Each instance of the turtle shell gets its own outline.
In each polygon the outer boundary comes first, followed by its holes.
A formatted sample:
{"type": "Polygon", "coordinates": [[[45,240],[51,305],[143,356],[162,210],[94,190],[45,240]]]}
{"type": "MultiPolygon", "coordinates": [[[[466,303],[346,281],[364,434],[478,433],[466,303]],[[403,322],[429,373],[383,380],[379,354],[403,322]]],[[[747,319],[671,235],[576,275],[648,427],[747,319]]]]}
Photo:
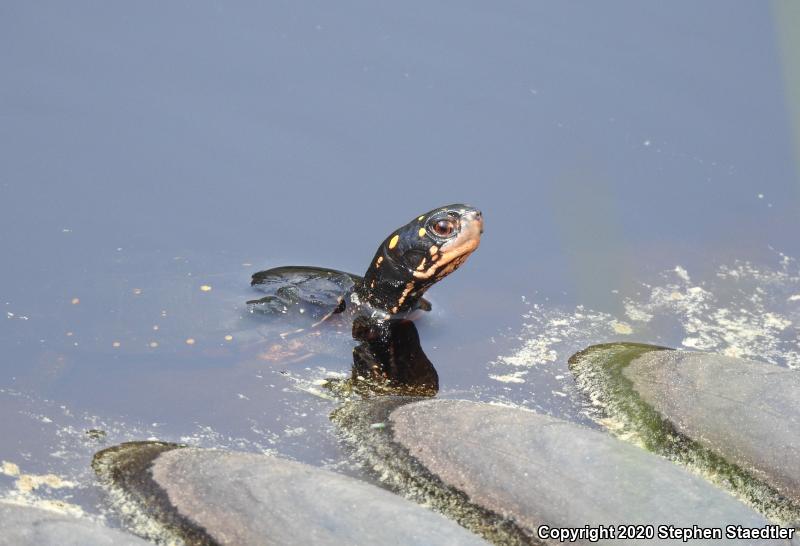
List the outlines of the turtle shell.
{"type": "Polygon", "coordinates": [[[246,302],[251,306],[251,311],[269,314],[293,314],[302,315],[306,318],[317,321],[344,310],[349,296],[361,280],[358,276],[336,270],[304,266],[285,266],[258,272],[252,276],[251,285],[266,296],[246,302]]]}

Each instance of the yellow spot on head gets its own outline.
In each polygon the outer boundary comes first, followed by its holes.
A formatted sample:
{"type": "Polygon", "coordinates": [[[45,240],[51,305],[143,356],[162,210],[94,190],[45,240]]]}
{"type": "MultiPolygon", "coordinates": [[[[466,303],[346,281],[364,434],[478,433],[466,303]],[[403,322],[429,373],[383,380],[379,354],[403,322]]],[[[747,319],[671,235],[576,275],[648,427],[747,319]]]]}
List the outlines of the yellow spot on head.
{"type": "Polygon", "coordinates": [[[212,290],[212,287],[209,285],[202,285],[201,287],[200,285],[200,290],[204,292],[208,292],[212,290]]]}
{"type": "Polygon", "coordinates": [[[422,221],[424,219],[424,215],[422,215],[418,217],[418,221],[422,221]]]}
{"type": "Polygon", "coordinates": [[[195,339],[191,338],[189,338],[185,341],[187,345],[194,345],[195,343],[195,339]]]}
{"type": "Polygon", "coordinates": [[[419,237],[423,237],[426,235],[426,231],[425,228],[420,228],[418,233],[419,237]]]}
{"type": "Polygon", "coordinates": [[[389,249],[394,249],[396,246],[399,240],[399,235],[395,234],[391,239],[388,246],[389,249]]]}
{"type": "Polygon", "coordinates": [[[231,341],[233,340],[233,336],[229,334],[224,337],[225,341],[231,341]]]}
{"type": "Polygon", "coordinates": [[[80,299],[76,297],[71,300],[71,304],[76,305],[78,305],[80,303],[80,299]]]}
{"type": "Polygon", "coordinates": [[[437,246],[435,245],[430,247],[429,252],[432,256],[436,254],[438,251],[439,250],[437,246]]]}

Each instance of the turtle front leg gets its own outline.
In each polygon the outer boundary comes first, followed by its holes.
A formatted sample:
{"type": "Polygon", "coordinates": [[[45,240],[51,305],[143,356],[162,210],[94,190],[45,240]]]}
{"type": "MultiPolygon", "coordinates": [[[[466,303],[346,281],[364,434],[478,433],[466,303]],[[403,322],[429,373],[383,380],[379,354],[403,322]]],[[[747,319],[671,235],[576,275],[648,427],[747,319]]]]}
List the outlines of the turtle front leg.
{"type": "Polygon", "coordinates": [[[266,314],[274,314],[278,313],[283,314],[287,313],[289,307],[295,302],[289,302],[277,296],[269,295],[259,299],[246,301],[246,304],[250,306],[250,312],[258,312],[266,314]]]}

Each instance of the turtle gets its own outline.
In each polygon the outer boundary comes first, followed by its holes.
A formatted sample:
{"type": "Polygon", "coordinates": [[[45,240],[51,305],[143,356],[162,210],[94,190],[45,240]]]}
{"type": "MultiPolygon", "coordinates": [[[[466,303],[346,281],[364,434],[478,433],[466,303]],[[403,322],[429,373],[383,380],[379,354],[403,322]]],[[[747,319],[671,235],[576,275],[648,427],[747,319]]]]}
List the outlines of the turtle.
{"type": "Polygon", "coordinates": [[[332,269],[307,266],[281,266],[252,274],[251,286],[267,295],[248,301],[251,311],[272,314],[302,314],[313,320],[315,326],[334,315],[341,314],[352,320],[359,316],[378,323],[412,317],[419,311],[429,311],[432,305],[423,296],[430,287],[460,267],[479,246],[484,224],[481,211],[465,204],[452,204],[436,208],[418,216],[386,237],[380,245],[363,276],[332,269]]]}

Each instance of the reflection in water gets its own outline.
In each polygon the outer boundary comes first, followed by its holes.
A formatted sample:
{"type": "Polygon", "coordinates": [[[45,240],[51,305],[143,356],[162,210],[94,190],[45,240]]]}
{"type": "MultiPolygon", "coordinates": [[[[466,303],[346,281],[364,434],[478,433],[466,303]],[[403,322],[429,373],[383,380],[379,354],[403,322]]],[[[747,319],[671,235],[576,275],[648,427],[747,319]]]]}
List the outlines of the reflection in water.
{"type": "Polygon", "coordinates": [[[364,317],[357,317],[353,324],[353,337],[362,343],[353,349],[352,381],[355,384],[362,380],[370,384],[372,393],[376,390],[431,396],[438,392],[438,375],[433,365],[422,349],[417,328],[412,321],[406,320],[373,321],[364,317]]]}
{"type": "Polygon", "coordinates": [[[352,334],[355,340],[360,341],[359,345],[353,348],[353,363],[351,377],[345,380],[329,379],[325,386],[337,395],[346,398],[354,394],[358,396],[391,395],[434,396],[438,393],[438,375],[434,367],[421,348],[418,331],[413,322],[404,319],[381,321],[359,316],[353,322],[352,334]]]}

